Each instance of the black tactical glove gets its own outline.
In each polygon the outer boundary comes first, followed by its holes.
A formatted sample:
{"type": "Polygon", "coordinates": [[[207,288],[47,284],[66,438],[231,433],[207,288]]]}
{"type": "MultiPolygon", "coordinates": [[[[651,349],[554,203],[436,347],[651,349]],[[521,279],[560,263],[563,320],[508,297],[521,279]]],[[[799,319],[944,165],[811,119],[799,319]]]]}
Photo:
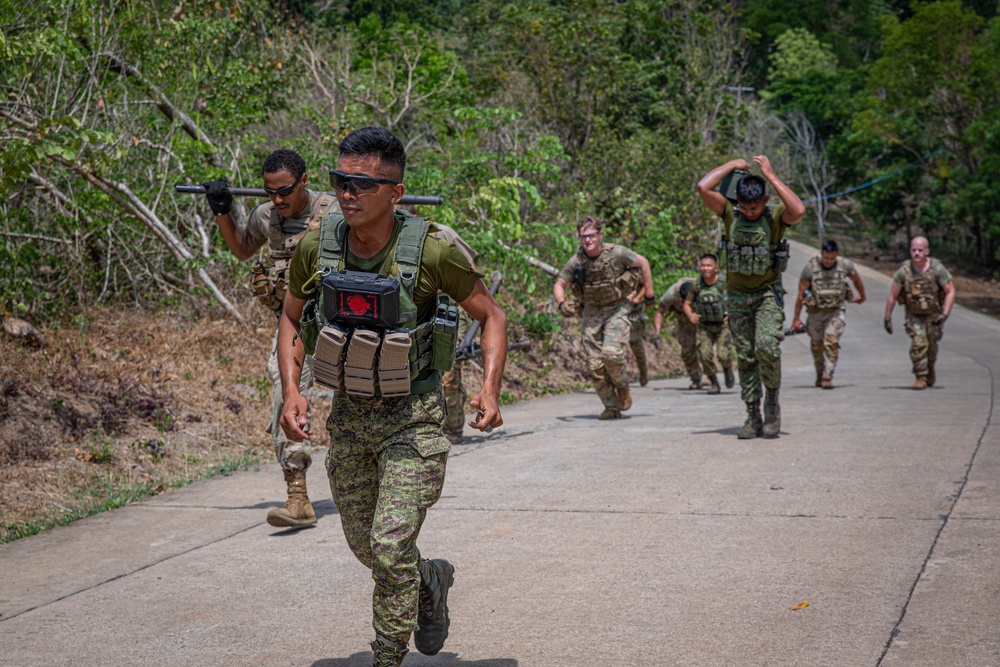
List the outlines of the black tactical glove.
{"type": "Polygon", "coordinates": [[[203,186],[206,190],[206,195],[210,208],[216,216],[227,214],[231,211],[233,200],[233,196],[225,181],[207,181],[203,186]]]}
{"type": "Polygon", "coordinates": [[[891,319],[887,318],[884,321],[884,327],[887,333],[892,334],[893,334],[893,328],[891,319]]]}

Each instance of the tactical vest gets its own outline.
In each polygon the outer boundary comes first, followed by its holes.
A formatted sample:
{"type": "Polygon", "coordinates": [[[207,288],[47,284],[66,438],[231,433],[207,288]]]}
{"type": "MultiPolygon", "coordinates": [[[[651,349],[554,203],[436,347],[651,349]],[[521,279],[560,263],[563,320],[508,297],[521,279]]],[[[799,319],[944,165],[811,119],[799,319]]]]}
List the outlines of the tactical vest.
{"type": "Polygon", "coordinates": [[[698,282],[698,294],[692,305],[695,312],[701,316],[700,322],[711,324],[723,322],[726,314],[725,295],[718,279],[713,285],[707,285],[699,275],[698,282]]]}
{"type": "Polygon", "coordinates": [[[849,288],[845,281],[848,276],[842,258],[838,257],[835,266],[830,269],[823,267],[819,257],[814,257],[810,260],[811,276],[811,293],[808,305],[811,309],[824,310],[839,308],[845,303],[849,288]]]}
{"type": "Polygon", "coordinates": [[[403,222],[393,252],[393,263],[388,277],[399,280],[399,307],[397,327],[380,332],[325,321],[323,280],[329,274],[344,271],[346,264],[348,228],[341,213],[334,213],[325,217],[320,228],[319,253],[319,272],[303,289],[310,294],[301,318],[302,338],[307,354],[314,354],[314,376],[316,381],[336,389],[345,388],[347,393],[371,396],[383,396],[426,393],[437,387],[440,377],[438,371],[447,371],[453,365],[457,332],[457,307],[446,304],[439,305],[436,315],[428,321],[419,322],[413,294],[419,275],[421,258],[429,224],[425,219],[411,216],[404,212],[395,212],[395,220],[403,222]],[[407,391],[398,391],[400,376],[382,372],[394,371],[385,362],[400,343],[399,336],[410,339],[404,365],[407,391]],[[330,367],[315,364],[325,357],[330,367]],[[321,382],[321,373],[328,370],[327,382],[321,382]],[[331,342],[323,355],[323,343],[331,342]],[[386,389],[391,383],[394,391],[386,389]],[[317,350],[317,338],[321,346],[317,350]]]}
{"type": "Polygon", "coordinates": [[[933,315],[942,312],[942,291],[936,279],[935,272],[941,261],[930,257],[928,269],[922,273],[918,273],[914,270],[912,259],[903,264],[904,283],[902,292],[905,296],[905,306],[908,313],[915,315],[933,315]]]}
{"type": "Polygon", "coordinates": [[[628,293],[623,291],[626,282],[630,284],[633,280],[631,273],[627,272],[621,276],[616,274],[612,261],[612,251],[614,244],[603,244],[601,254],[595,258],[588,257],[582,248],[578,252],[578,266],[584,266],[584,278],[583,285],[579,286],[574,282],[573,288],[580,301],[587,307],[599,307],[618,301],[628,293]]]}
{"type": "Polygon", "coordinates": [[[335,196],[328,194],[320,194],[313,203],[306,229],[289,237],[282,229],[283,219],[272,201],[270,205],[267,250],[267,257],[258,261],[251,269],[252,274],[251,283],[255,293],[263,305],[276,313],[280,313],[282,308],[287,285],[287,270],[295,248],[303,236],[309,231],[319,228],[321,219],[339,205],[335,196]]]}
{"type": "Polygon", "coordinates": [[[749,221],[738,208],[734,208],[733,218],[729,227],[724,230],[720,244],[720,260],[724,262],[728,271],[748,275],[765,275],[770,268],[779,276],[787,266],[789,254],[789,244],[783,239],[773,244],[770,230],[773,212],[770,207],[766,207],[761,217],[754,221],[749,221]],[[753,226],[757,229],[738,229],[742,222],[744,227],[753,226]],[[766,220],[767,225],[760,224],[766,220]]]}

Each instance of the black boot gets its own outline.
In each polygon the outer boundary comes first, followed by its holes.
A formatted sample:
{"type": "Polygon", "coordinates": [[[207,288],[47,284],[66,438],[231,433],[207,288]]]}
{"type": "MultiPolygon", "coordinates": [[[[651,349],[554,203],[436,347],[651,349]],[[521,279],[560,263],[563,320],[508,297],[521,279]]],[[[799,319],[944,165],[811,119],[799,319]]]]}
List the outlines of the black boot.
{"type": "Polygon", "coordinates": [[[762,428],[763,424],[760,412],[759,401],[746,403],[748,416],[744,424],[738,433],[738,439],[751,439],[762,435],[762,428]]]}
{"type": "Polygon", "coordinates": [[[766,389],[764,409],[764,419],[762,433],[764,437],[771,438],[775,438],[779,436],[781,425],[781,415],[778,397],[779,391],[776,387],[775,389],[766,389]]]}

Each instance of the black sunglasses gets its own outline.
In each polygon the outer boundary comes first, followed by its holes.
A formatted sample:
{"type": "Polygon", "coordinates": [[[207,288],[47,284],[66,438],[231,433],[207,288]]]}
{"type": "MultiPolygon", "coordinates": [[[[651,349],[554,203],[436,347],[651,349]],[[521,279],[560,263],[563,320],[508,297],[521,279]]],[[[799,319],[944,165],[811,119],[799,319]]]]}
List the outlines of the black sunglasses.
{"type": "Polygon", "coordinates": [[[291,194],[299,183],[304,173],[298,176],[293,183],[278,189],[272,189],[265,186],[263,189],[269,196],[277,196],[286,197],[291,194]]]}
{"type": "Polygon", "coordinates": [[[351,175],[335,170],[331,169],[330,174],[331,184],[339,193],[346,189],[350,191],[352,195],[357,195],[360,193],[371,193],[376,191],[381,184],[389,184],[393,185],[400,184],[402,181],[363,175],[351,175]]]}

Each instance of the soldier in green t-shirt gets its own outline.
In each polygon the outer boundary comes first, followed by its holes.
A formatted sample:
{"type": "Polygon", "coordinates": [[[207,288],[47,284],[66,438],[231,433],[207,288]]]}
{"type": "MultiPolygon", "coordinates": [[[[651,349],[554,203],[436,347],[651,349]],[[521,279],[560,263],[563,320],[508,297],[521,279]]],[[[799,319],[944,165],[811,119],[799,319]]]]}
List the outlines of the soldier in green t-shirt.
{"type": "Polygon", "coordinates": [[[719,283],[718,260],[714,254],[708,253],[700,258],[699,267],[700,275],[688,292],[683,305],[684,316],[697,328],[697,338],[698,354],[702,363],[704,375],[710,382],[708,394],[721,394],[717,374],[716,356],[723,369],[726,387],[731,389],[735,383],[733,366],[736,355],[732,338],[728,325],[728,315],[725,290],[719,283]]]}
{"type": "Polygon", "coordinates": [[[912,386],[913,390],[922,390],[936,383],[936,364],[939,342],[943,335],[943,327],[953,308],[955,299],[955,289],[951,274],[940,261],[929,256],[929,242],[924,236],[918,236],[911,240],[910,249],[911,260],[903,263],[894,276],[885,311],[885,328],[889,335],[893,333],[891,317],[897,299],[904,305],[906,314],[905,325],[907,333],[911,338],[910,354],[915,380],[912,386]]]}
{"type": "MultiPolygon", "coordinates": [[[[383,330],[369,329],[342,317],[324,328],[326,380],[337,386],[327,427],[331,443],[325,465],[347,543],[358,559],[371,570],[374,586],[372,599],[373,665],[400,666],[412,635],[420,653],[436,655],[448,635],[449,620],[447,600],[455,569],[446,559],[423,559],[416,543],[427,511],[441,496],[450,441],[443,435],[444,401],[439,382],[438,355],[454,357],[455,339],[439,336],[438,292],[447,294],[482,325],[483,386],[469,402],[480,413],[470,426],[486,433],[503,423],[498,402],[506,352],[506,317],[481,278],[455,246],[432,235],[436,227],[393,209],[404,193],[405,148],[386,128],[368,127],[352,132],[341,142],[337,169],[330,172],[343,214],[324,217],[320,231],[307,234],[297,246],[289,268],[288,288],[278,331],[278,358],[284,396],[281,425],[292,442],[308,439],[308,404],[297,388],[308,338],[315,341],[313,321],[326,315],[326,291],[316,280],[334,266],[360,273],[327,276],[369,284],[392,284],[377,274],[398,279],[399,319],[405,330],[391,324],[383,330]],[[349,370],[360,370],[374,394],[364,392],[365,382],[350,384],[349,370]],[[383,375],[383,369],[394,371],[401,356],[403,377],[383,375]],[[413,353],[409,362],[399,345],[413,353]],[[409,387],[401,396],[399,382],[409,387]]],[[[376,315],[367,298],[356,293],[339,302],[330,294],[335,315],[376,315]]],[[[315,376],[320,381],[320,346],[316,342],[315,376]]],[[[446,312],[440,331],[448,329],[446,312]]]]}
{"type": "Polygon", "coordinates": [[[800,199],[776,176],[767,156],[754,156],[763,176],[750,175],[742,177],[736,187],[737,208],[716,188],[731,171],[750,169],[749,163],[743,159],[734,159],[708,172],[697,184],[697,190],[707,207],[723,220],[723,246],[719,259],[726,265],[726,286],[730,328],[737,352],[741,395],[746,405],[748,417],[737,435],[741,440],[760,436],[777,437],[780,432],[779,392],[781,379],[781,357],[780,344],[783,339],[783,289],[781,285],[781,274],[787,264],[788,248],[783,238],[786,228],[802,219],[805,209],[800,199]],[[766,186],[769,181],[782,202],[775,207],[769,207],[766,186]],[[763,421],[760,412],[762,386],[766,391],[763,421]]]}

